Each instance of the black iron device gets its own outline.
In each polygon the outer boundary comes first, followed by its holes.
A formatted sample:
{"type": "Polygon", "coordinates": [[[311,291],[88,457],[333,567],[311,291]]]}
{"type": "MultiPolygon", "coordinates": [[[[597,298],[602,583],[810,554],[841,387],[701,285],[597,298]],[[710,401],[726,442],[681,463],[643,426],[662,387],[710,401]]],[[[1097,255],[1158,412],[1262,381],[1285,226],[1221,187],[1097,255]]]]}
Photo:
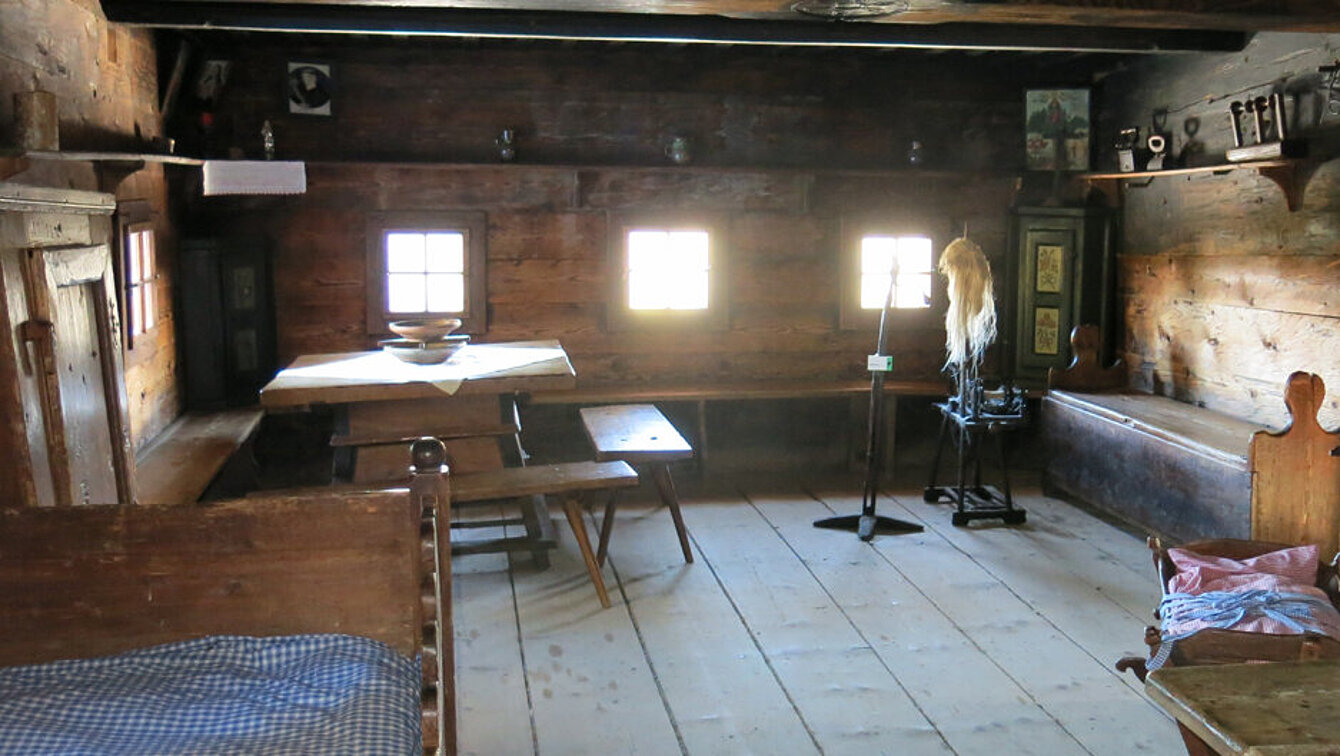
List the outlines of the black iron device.
{"type": "Polygon", "coordinates": [[[1024,393],[1007,386],[995,395],[988,396],[973,365],[958,375],[958,394],[947,401],[936,405],[942,416],[939,436],[928,482],[923,497],[927,503],[950,502],[957,506],[950,522],[955,526],[963,526],[976,519],[1000,518],[1007,524],[1023,524],[1027,513],[1014,505],[1009,483],[1008,464],[1002,437],[1006,431],[1021,427],[1027,422],[1024,393]],[[957,452],[956,478],[953,485],[936,484],[944,448],[951,443],[957,452]],[[984,484],[982,474],[984,450],[990,440],[999,472],[1000,487],[984,484]]]}

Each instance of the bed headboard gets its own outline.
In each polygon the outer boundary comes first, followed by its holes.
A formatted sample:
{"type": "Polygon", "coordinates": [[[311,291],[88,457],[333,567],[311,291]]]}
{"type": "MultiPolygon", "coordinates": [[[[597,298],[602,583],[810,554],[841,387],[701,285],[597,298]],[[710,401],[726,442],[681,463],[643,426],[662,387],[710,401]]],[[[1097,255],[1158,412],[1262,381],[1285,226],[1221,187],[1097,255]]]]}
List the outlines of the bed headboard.
{"type": "Polygon", "coordinates": [[[1326,560],[1340,550],[1340,430],[1326,431],[1318,422],[1317,415],[1325,396],[1325,386],[1320,376],[1302,371],[1291,374],[1286,382],[1284,398],[1291,417],[1291,424],[1281,432],[1260,431],[1253,435],[1248,457],[1252,476],[1252,535],[1254,539],[1293,544],[1316,543],[1326,560]]]}
{"type": "Polygon", "coordinates": [[[265,635],[336,632],[375,638],[412,657],[418,653],[423,611],[420,602],[420,511],[407,491],[235,500],[212,505],[159,508],[96,506],[0,511],[0,666],[102,655],[165,642],[213,634],[265,635]]]}

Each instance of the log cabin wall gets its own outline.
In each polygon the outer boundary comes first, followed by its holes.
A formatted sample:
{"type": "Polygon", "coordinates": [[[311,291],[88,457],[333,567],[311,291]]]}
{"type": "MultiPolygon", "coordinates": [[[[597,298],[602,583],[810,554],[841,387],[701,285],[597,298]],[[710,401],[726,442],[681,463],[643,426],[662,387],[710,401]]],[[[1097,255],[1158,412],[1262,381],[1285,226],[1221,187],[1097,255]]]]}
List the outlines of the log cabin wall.
{"type": "MultiPolygon", "coordinates": [[[[1118,129],[1138,125],[1146,135],[1157,110],[1166,110],[1173,155],[1180,154],[1188,142],[1186,121],[1200,119],[1195,139],[1203,145],[1193,164],[1223,163],[1224,151],[1232,145],[1227,114],[1230,102],[1282,90],[1296,135],[1308,137],[1312,154],[1321,156],[1297,212],[1289,212],[1281,189],[1252,170],[1152,180],[1148,186],[1127,188],[1124,193],[1124,241],[1119,259],[1119,287],[1124,306],[1125,356],[1134,387],[1202,405],[1250,421],[1281,427],[1289,420],[1281,395],[1287,377],[1292,371],[1305,370],[1322,375],[1330,390],[1320,418],[1330,428],[1340,423],[1340,160],[1323,160],[1335,153],[1340,116],[1328,112],[1325,86],[1318,68],[1340,58],[1340,35],[1258,34],[1243,52],[1145,59],[1105,81],[1109,99],[1097,131],[1100,148],[1110,145],[1118,129]]],[[[1108,152],[1103,170],[1115,170],[1115,157],[1108,152]]]]}
{"type": "MultiPolygon", "coordinates": [[[[557,338],[569,350],[583,384],[863,378],[874,331],[839,328],[839,250],[844,220],[863,216],[926,217],[944,235],[966,223],[1001,271],[1022,153],[1022,91],[1030,76],[1056,81],[1062,69],[1046,69],[1048,58],[680,46],[365,40],[320,46],[253,37],[233,43],[237,68],[216,117],[215,150],[231,146],[258,156],[262,121],[272,121],[280,158],[308,159],[308,193],[302,197],[202,203],[202,232],[261,233],[273,246],[280,363],[302,353],[362,349],[375,343],[365,329],[365,215],[378,210],[463,209],[488,212],[488,339],[557,338]],[[606,328],[608,233],[618,212],[667,210],[719,213],[727,217],[729,328],[711,332],[647,333],[606,328]],[[284,99],[285,60],[316,60],[331,63],[337,88],[331,117],[289,116],[284,99]],[[670,134],[687,134],[695,154],[690,166],[672,166],[662,151],[670,134]],[[517,162],[499,166],[493,139],[503,127],[516,130],[517,162]],[[906,153],[914,138],[926,144],[925,170],[909,171],[906,153]]],[[[943,360],[942,314],[902,319],[892,339],[896,378],[934,378],[943,360]]]]}
{"type": "MultiPolygon", "coordinates": [[[[15,144],[13,94],[38,89],[56,94],[59,108],[60,145],[63,150],[144,152],[149,141],[163,133],[158,104],[158,62],[152,32],[107,23],[97,0],[19,0],[0,4],[0,145],[15,144]]],[[[118,202],[144,200],[151,209],[157,245],[160,277],[157,283],[158,301],[162,303],[157,326],[140,338],[125,357],[131,431],[136,449],[151,439],[175,418],[179,410],[174,326],[171,307],[174,233],[167,202],[167,183],[162,166],[151,165],[127,177],[114,189],[118,202]]],[[[76,189],[110,191],[90,163],[34,161],[31,168],[8,179],[16,183],[76,189]]]]}

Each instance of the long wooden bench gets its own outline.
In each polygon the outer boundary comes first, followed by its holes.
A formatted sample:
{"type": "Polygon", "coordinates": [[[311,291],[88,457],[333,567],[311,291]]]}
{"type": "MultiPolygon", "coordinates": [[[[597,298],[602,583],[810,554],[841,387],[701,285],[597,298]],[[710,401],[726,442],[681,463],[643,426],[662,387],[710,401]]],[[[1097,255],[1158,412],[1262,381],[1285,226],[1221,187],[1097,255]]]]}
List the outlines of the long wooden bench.
{"type": "Polygon", "coordinates": [[[1251,436],[1263,427],[1189,404],[1157,395],[1085,393],[1053,390],[1043,399],[1041,411],[1042,434],[1049,448],[1043,483],[1047,488],[1095,505],[1179,542],[1210,538],[1250,538],[1252,479],[1248,459],[1251,436]]]}
{"type": "MultiPolygon", "coordinates": [[[[636,471],[624,461],[576,462],[507,468],[449,475],[450,507],[485,502],[553,496],[561,499],[566,517],[587,568],[588,573],[603,607],[610,607],[608,593],[582,519],[582,496],[589,492],[635,486],[639,483],[636,471]]],[[[403,481],[381,481],[375,484],[341,483],[314,489],[309,487],[276,491],[258,491],[255,496],[303,495],[315,490],[346,492],[396,488],[407,483],[403,481]]],[[[475,553],[468,543],[452,543],[451,554],[456,555],[475,553]]],[[[532,549],[533,541],[524,537],[515,537],[517,548],[532,549]]],[[[483,551],[497,551],[497,541],[490,541],[483,551]]],[[[477,521],[474,525],[495,525],[499,521],[477,521]]]]}
{"type": "Polygon", "coordinates": [[[258,429],[264,413],[260,408],[248,407],[209,413],[189,412],[179,417],[137,454],[135,498],[139,504],[153,506],[172,505],[199,501],[208,494],[212,497],[243,494],[246,483],[254,481],[255,469],[248,445],[258,429]]]}
{"type": "MultiPolygon", "coordinates": [[[[533,392],[523,396],[524,403],[530,405],[573,405],[630,404],[670,402],[694,403],[696,411],[693,445],[700,468],[704,468],[708,461],[707,405],[712,402],[794,399],[847,398],[853,402],[851,416],[853,431],[848,438],[848,459],[860,460],[865,448],[866,401],[872,387],[869,379],[822,381],[766,381],[690,384],[653,384],[639,385],[589,384],[572,390],[533,392]]],[[[897,411],[896,396],[944,397],[951,393],[948,382],[938,380],[894,381],[886,379],[883,391],[896,400],[887,403],[886,414],[889,431],[887,448],[892,455],[897,411]]]]}

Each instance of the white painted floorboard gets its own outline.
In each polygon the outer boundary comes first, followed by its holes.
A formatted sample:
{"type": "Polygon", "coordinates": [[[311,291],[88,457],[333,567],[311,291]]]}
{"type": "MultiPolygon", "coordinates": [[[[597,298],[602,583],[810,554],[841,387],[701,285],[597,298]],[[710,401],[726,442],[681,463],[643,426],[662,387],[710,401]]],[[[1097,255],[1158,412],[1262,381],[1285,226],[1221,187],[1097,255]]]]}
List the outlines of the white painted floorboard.
{"type": "MultiPolygon", "coordinates": [[[[1174,724],[1146,698],[1135,677],[1114,672],[1111,664],[1122,654],[1143,654],[1142,632],[1159,592],[1144,544],[1139,538],[1028,488],[1017,495],[1030,520],[1018,528],[982,523],[960,529],[949,525],[949,506],[923,504],[917,491],[880,499],[880,513],[925,525],[925,532],[859,541],[854,534],[812,528],[815,518],[860,511],[858,487],[713,481],[712,492],[681,492],[696,561],[685,565],[667,510],[640,499],[621,504],[604,573],[614,606],[602,611],[562,515],[554,511],[560,542],[548,570],[536,571],[527,553],[454,558],[459,750],[464,754],[825,754],[1096,755],[1184,753],[1174,724]]],[[[586,523],[594,540],[596,518],[586,523]]]]}

